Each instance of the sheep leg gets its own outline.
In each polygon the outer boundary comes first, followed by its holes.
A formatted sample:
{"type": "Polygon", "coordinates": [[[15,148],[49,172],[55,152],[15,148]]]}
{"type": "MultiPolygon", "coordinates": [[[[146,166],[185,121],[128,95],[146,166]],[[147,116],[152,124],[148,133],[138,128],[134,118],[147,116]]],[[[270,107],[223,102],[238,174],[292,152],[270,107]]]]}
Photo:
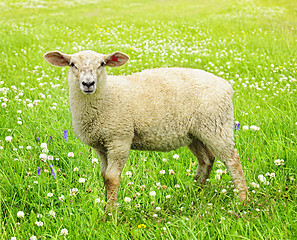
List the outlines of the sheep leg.
{"type": "Polygon", "coordinates": [[[122,170],[128,158],[129,153],[130,149],[130,145],[126,145],[122,142],[117,142],[119,143],[115,143],[111,144],[112,148],[111,150],[107,152],[107,164],[103,178],[105,186],[107,193],[107,201],[110,208],[114,208],[113,207],[117,201],[118,194],[118,190],[120,183],[122,170]]]}
{"type": "Polygon", "coordinates": [[[241,164],[240,159],[240,158],[236,149],[234,149],[233,152],[233,158],[230,159],[226,161],[223,161],[229,172],[235,186],[239,191],[239,200],[242,201],[249,200],[249,196],[247,188],[246,182],[241,164]]]}
{"type": "Polygon", "coordinates": [[[107,166],[107,157],[105,153],[100,151],[96,149],[93,150],[97,153],[98,157],[99,155],[100,162],[101,174],[103,178],[104,178],[107,166]]]}
{"type": "Polygon", "coordinates": [[[209,177],[215,158],[210,149],[203,144],[200,140],[194,140],[188,147],[193,154],[197,159],[199,163],[194,179],[199,181],[200,185],[204,185],[206,181],[209,177]]]}

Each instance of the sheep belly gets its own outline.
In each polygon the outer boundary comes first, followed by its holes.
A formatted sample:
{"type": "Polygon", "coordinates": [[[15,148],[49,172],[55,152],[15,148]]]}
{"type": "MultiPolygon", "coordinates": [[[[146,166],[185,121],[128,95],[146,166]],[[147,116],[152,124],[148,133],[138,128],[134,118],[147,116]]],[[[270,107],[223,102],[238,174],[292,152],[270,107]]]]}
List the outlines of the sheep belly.
{"type": "Polygon", "coordinates": [[[157,127],[153,126],[149,127],[148,126],[144,129],[140,130],[134,132],[134,137],[132,141],[131,149],[136,150],[159,151],[165,152],[177,149],[181,147],[189,145],[192,141],[192,139],[186,130],[185,127],[180,124],[173,126],[171,124],[165,125],[161,124],[157,127]]]}

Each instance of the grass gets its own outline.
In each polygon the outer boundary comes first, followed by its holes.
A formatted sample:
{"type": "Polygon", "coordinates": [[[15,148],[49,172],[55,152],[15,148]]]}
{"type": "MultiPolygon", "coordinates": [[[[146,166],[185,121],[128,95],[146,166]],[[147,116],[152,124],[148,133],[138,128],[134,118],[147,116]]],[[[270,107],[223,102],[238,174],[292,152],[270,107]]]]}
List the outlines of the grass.
{"type": "Polygon", "coordinates": [[[159,0],[143,1],[101,1],[97,0],[79,1],[11,1],[5,0],[0,3],[0,105],[0,233],[1,239],[28,239],[33,236],[51,239],[245,239],[294,239],[297,234],[296,181],[296,133],[297,111],[296,106],[296,27],[297,4],[290,0],[230,1],[159,0]],[[240,154],[252,201],[246,205],[238,204],[229,174],[223,174],[218,181],[216,170],[225,169],[217,160],[205,189],[198,190],[192,181],[198,163],[186,148],[167,153],[131,151],[129,160],[124,168],[119,195],[119,212],[109,215],[104,212],[104,188],[100,173],[100,164],[91,163],[96,154],[77,139],[72,130],[67,95],[66,69],[55,68],[46,63],[42,57],[45,52],[56,49],[70,54],[84,49],[89,49],[104,53],[119,51],[129,54],[131,61],[121,68],[108,69],[109,74],[128,74],[149,68],[165,66],[177,66],[203,69],[225,78],[233,85],[235,116],[240,125],[240,130],[235,131],[235,144],[240,154]],[[43,163],[39,157],[42,152],[41,143],[47,143],[48,154],[54,158],[43,163]],[[243,130],[243,125],[260,127],[259,131],[243,130]],[[284,159],[284,165],[275,165],[275,159],[284,159]],[[264,175],[269,184],[263,184],[258,175],[264,175]],[[68,141],[63,138],[64,129],[68,129],[68,141]],[[64,227],[69,232],[65,237],[60,234],[64,227]],[[68,195],[73,188],[78,188],[74,196],[68,195]],[[24,212],[24,218],[17,218],[18,211],[24,212]],[[5,141],[6,136],[13,136],[10,143],[5,141]],[[56,180],[51,173],[51,164],[55,172],[56,180]],[[73,152],[75,157],[68,157],[68,152],[73,152]],[[84,178],[86,183],[79,183],[79,178],[84,178]],[[155,197],[149,196],[152,191],[157,192],[155,197]],[[125,197],[131,198],[131,202],[124,202],[125,197]],[[55,217],[49,214],[51,209],[55,212],[55,217]],[[36,222],[42,222],[44,226],[37,226],[36,222]],[[174,157],[175,153],[179,156],[178,161],[174,157]],[[42,168],[39,176],[37,167],[42,168]],[[175,174],[169,175],[171,168],[175,174]],[[62,194],[65,200],[60,200],[62,194]]]}

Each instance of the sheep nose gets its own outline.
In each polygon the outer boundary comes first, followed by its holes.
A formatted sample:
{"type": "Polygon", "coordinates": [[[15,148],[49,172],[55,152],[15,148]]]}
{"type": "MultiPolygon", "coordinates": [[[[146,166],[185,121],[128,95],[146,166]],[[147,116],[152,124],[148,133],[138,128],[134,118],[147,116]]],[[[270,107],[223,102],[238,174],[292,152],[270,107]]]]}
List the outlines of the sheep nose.
{"type": "Polygon", "coordinates": [[[82,85],[88,88],[92,87],[93,85],[94,87],[95,81],[91,81],[93,82],[82,82],[82,85]]]}

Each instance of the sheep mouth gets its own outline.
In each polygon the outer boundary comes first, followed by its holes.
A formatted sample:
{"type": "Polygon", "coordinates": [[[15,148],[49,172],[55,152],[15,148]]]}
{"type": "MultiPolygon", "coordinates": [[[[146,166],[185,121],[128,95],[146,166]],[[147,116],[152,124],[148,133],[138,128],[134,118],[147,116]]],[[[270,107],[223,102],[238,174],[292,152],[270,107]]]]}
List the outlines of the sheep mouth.
{"type": "Polygon", "coordinates": [[[87,95],[93,94],[94,92],[94,90],[83,90],[82,92],[87,95]]]}

